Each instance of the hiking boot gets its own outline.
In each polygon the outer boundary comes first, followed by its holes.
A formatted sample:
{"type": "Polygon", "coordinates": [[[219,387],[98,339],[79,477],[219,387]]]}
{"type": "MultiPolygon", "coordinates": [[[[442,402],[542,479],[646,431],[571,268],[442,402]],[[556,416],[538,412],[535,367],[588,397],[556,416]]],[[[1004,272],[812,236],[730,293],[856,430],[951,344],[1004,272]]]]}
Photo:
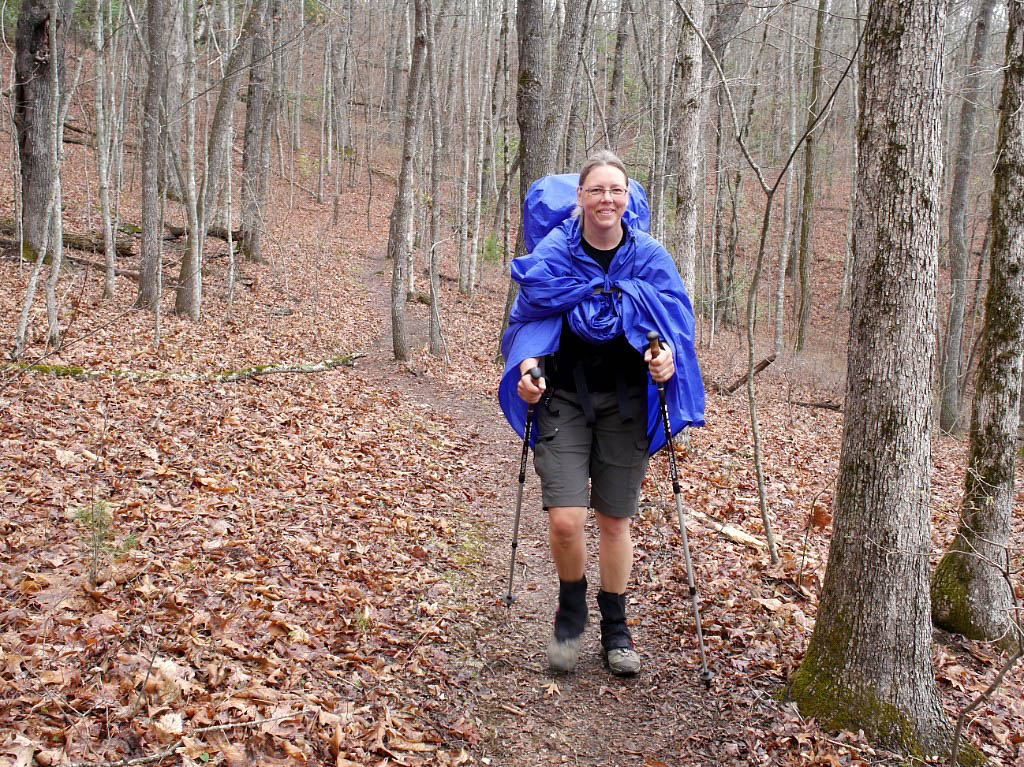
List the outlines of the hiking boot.
{"type": "Polygon", "coordinates": [[[625,677],[634,675],[638,673],[641,667],[641,660],[639,655],[633,648],[625,647],[614,648],[605,652],[604,657],[605,663],[612,674],[625,677]]]}
{"type": "Polygon", "coordinates": [[[567,673],[572,671],[577,664],[582,636],[587,623],[588,611],[586,600],[587,581],[585,577],[577,582],[560,581],[559,596],[559,606],[555,616],[554,627],[554,634],[548,645],[547,652],[549,665],[552,671],[567,673]]]}
{"type": "Polygon", "coordinates": [[[640,670],[641,663],[639,654],[635,651],[632,638],[626,621],[625,610],[625,594],[615,594],[599,590],[597,600],[602,615],[601,630],[602,653],[606,664],[612,673],[619,676],[632,676],[640,670]]]}

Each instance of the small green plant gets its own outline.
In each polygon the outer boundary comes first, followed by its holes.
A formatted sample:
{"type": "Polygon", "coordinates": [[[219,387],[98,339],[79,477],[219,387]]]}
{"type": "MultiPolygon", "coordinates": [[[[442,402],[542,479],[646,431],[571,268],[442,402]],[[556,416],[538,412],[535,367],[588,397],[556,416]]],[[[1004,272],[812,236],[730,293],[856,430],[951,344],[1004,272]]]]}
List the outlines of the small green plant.
{"type": "Polygon", "coordinates": [[[356,615],[355,622],[356,627],[360,633],[368,633],[372,628],[374,622],[368,606],[364,606],[364,608],[358,611],[356,615]]]}
{"type": "Polygon", "coordinates": [[[97,584],[96,580],[100,562],[112,534],[111,527],[112,520],[108,505],[105,501],[95,501],[89,506],[76,509],[75,516],[79,524],[84,528],[85,542],[89,552],[91,561],[89,575],[89,583],[95,587],[97,584]]]}
{"type": "Polygon", "coordinates": [[[300,176],[306,178],[314,176],[319,172],[319,159],[311,157],[303,153],[300,153],[297,162],[297,169],[300,176]]]}
{"type": "Polygon", "coordinates": [[[90,557],[89,583],[93,586],[97,586],[97,575],[104,557],[108,556],[121,557],[138,545],[138,536],[134,533],[129,533],[119,542],[114,542],[113,519],[109,504],[105,501],[99,500],[88,506],[76,509],[74,513],[77,521],[84,531],[84,538],[90,557]]]}
{"type": "Polygon", "coordinates": [[[481,257],[485,263],[498,263],[501,257],[500,251],[495,234],[491,232],[484,241],[481,253],[481,257]]]}

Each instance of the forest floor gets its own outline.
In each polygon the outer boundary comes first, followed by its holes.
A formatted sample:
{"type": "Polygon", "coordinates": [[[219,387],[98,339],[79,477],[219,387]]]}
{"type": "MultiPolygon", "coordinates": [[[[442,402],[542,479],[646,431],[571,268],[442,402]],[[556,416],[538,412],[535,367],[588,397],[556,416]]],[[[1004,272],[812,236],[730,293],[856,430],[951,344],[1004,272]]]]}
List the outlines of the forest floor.
{"type": "MultiPolygon", "coordinates": [[[[727,524],[764,539],[743,389],[728,398],[709,391],[706,427],[677,442],[687,512],[701,512],[716,521],[687,517],[710,667],[717,674],[710,692],[697,680],[700,669],[677,522],[664,454],[653,457],[633,532],[638,546],[629,609],[644,671],[633,679],[617,679],[603,669],[593,618],[578,670],[554,677],[545,666],[557,584],[548,555],[539,487],[531,466],[526,482],[514,585],[517,601],[504,605],[521,446],[496,405],[496,386],[502,369],[494,360],[507,281],[499,264],[485,264],[472,302],[456,292],[446,263],[442,319],[449,363],[429,356],[426,347],[426,306],[408,302],[412,362],[394,363],[390,331],[390,264],[383,257],[390,199],[372,202],[347,189],[336,212],[299,192],[290,212],[281,212],[268,235],[270,262],[240,265],[244,282],[228,305],[225,259],[211,240],[202,321],[198,325],[175,317],[167,294],[156,345],[154,315],[133,310],[134,282],[119,277],[117,298],[100,299],[101,275],[92,268],[68,267],[59,289],[66,324],[65,347],[42,358],[45,316],[39,299],[32,315],[33,337],[23,360],[50,368],[0,367],[0,764],[332,765],[879,765],[901,763],[856,733],[824,731],[779,698],[812,630],[827,548],[842,415],[796,402],[843,402],[843,350],[822,342],[819,352],[778,360],[757,378],[757,407],[771,516],[782,564],[770,565],[763,547],[738,543],[714,529],[727,524]],[[268,374],[222,382],[208,375],[279,363],[313,363],[355,355],[348,364],[322,372],[268,374]]],[[[999,765],[1024,764],[1024,673],[1017,667],[992,699],[972,713],[966,737],[999,765]]],[[[990,683],[1003,657],[986,645],[935,634],[936,681],[951,718],[990,683]]],[[[934,555],[941,554],[955,528],[967,440],[935,437],[933,454],[934,555]]],[[[747,353],[732,330],[698,349],[706,382],[730,383],[742,372],[747,353]]],[[[29,269],[0,260],[0,338],[12,339],[29,269]]],[[[67,207],[67,229],[90,228],[96,213],[86,205],[67,207]]],[[[175,276],[180,243],[169,241],[166,272],[175,276]]],[[[288,188],[278,188],[273,210],[288,211],[288,188]]],[[[1020,495],[1015,519],[1017,541],[1024,532],[1020,495]]],[[[597,583],[592,528],[589,578],[597,583]]]]}

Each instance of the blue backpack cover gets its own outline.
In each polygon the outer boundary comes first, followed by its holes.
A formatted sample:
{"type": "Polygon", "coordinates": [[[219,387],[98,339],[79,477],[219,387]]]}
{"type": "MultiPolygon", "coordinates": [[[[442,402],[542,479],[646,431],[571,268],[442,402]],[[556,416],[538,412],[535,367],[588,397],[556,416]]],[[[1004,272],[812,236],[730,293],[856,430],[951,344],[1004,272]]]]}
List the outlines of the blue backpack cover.
{"type": "MultiPolygon", "coordinates": [[[[576,206],[579,173],[544,176],[529,186],[524,202],[523,217],[523,230],[526,252],[531,252],[546,235],[571,215],[576,206]]],[[[637,181],[629,179],[630,194],[623,220],[626,225],[648,232],[650,224],[650,209],[644,189],[637,181]]]]}

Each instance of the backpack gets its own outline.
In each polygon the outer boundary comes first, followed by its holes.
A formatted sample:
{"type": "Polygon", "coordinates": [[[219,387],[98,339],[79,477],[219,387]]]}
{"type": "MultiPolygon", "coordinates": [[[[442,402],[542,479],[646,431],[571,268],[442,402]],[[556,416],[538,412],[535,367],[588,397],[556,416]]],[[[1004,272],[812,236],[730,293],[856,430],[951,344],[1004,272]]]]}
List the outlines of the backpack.
{"type": "MultiPolygon", "coordinates": [[[[524,201],[522,223],[526,252],[532,252],[538,243],[551,231],[570,217],[577,204],[578,173],[544,176],[530,185],[524,201]]],[[[645,232],[649,231],[650,221],[650,212],[645,190],[636,180],[629,179],[629,199],[623,220],[627,226],[638,228],[645,232]]]]}

